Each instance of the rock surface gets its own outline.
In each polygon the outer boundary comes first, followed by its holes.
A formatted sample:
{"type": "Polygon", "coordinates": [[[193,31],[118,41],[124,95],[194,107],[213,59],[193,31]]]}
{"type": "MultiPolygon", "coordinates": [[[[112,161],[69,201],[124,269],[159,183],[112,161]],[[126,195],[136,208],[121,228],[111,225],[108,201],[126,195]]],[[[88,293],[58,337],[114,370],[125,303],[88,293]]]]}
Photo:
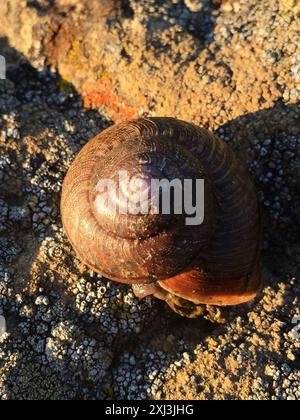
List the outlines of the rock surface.
{"type": "Polygon", "coordinates": [[[158,1],[134,0],[77,1],[73,0],[29,1],[3,0],[0,5],[0,52],[8,61],[7,80],[0,80],[0,320],[0,399],[101,399],[105,398],[130,399],[300,399],[299,351],[300,347],[300,285],[300,43],[298,27],[300,8],[297,0],[237,0],[233,1],[183,0],[158,1]],[[200,319],[192,321],[179,318],[163,304],[149,298],[138,302],[129,288],[109,282],[90,272],[75,256],[62,230],[59,212],[60,191],[65,173],[79,150],[93,135],[117,121],[147,115],[161,115],[177,117],[202,125],[214,131],[232,146],[246,163],[256,182],[263,209],[264,231],[263,273],[265,286],[255,302],[232,310],[228,324],[217,326],[200,319]]]}

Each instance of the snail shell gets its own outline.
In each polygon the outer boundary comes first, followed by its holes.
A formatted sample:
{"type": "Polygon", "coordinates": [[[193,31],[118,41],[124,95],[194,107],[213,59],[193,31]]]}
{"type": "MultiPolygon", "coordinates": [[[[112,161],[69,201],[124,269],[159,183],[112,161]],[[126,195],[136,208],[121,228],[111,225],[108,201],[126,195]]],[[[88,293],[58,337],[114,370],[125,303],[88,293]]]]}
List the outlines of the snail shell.
{"type": "Polygon", "coordinates": [[[260,254],[261,221],[258,200],[254,186],[247,171],[229,147],[222,141],[204,129],[172,118],[151,118],[125,122],[105,130],[89,142],[81,151],[70,168],[63,185],[61,208],[63,225],[70,241],[79,257],[93,270],[110,279],[134,285],[135,293],[141,297],[151,294],[165,300],[172,306],[179,306],[183,302],[190,302],[194,305],[204,304],[225,306],[239,304],[253,299],[260,289],[261,281],[259,264],[260,254]],[[120,170],[129,173],[130,177],[139,177],[145,180],[146,189],[151,179],[204,179],[205,184],[204,223],[194,226],[185,224],[185,215],[169,214],[117,214],[106,210],[99,212],[97,201],[99,180],[106,179],[116,181],[120,170]]]}

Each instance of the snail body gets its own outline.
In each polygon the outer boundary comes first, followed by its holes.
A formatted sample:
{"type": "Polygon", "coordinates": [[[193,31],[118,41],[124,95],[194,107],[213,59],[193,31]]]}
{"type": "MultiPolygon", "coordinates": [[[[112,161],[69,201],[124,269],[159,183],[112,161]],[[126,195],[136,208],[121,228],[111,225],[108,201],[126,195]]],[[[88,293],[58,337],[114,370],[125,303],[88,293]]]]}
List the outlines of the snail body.
{"type": "MultiPolygon", "coordinates": [[[[152,294],[165,301],[177,312],[190,316],[203,312],[203,305],[232,306],[254,299],[261,287],[260,264],[260,248],[261,226],[259,206],[255,188],[246,169],[226,144],[203,128],[171,118],[151,118],[124,122],[102,132],[89,142],[81,151],[70,168],[63,185],[61,208],[63,225],[70,241],[77,254],[91,269],[112,280],[133,285],[135,295],[142,297],[152,294]],[[128,192],[118,177],[120,173],[128,173],[129,178],[143,179],[147,202],[151,179],[204,180],[204,218],[201,224],[186,225],[186,214],[137,213],[133,214],[112,212],[110,208],[99,207],[99,182],[104,179],[119,183],[119,189],[128,192]]],[[[120,196],[114,200],[120,204],[120,196]]]]}

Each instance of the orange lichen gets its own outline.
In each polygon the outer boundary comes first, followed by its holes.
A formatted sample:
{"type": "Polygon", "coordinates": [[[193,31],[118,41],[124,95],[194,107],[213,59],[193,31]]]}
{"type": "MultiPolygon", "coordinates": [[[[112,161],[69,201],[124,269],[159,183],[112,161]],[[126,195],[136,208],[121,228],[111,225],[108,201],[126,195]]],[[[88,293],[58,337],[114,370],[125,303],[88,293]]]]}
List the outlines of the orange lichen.
{"type": "Polygon", "coordinates": [[[109,75],[104,74],[96,83],[88,83],[83,86],[82,93],[84,107],[95,109],[101,107],[107,108],[111,115],[111,117],[114,121],[118,121],[122,119],[131,119],[138,116],[139,110],[143,105],[142,101],[141,101],[135,105],[130,102],[127,98],[118,92],[118,87],[116,83],[114,83],[109,75]]]}

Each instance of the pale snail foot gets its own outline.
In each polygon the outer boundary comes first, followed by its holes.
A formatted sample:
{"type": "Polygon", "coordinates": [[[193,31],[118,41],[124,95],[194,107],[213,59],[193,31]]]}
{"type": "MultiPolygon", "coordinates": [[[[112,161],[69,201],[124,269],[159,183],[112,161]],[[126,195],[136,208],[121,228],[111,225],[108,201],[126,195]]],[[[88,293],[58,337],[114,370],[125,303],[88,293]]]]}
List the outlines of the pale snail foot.
{"type": "Polygon", "coordinates": [[[170,307],[173,311],[182,316],[192,319],[202,317],[207,320],[213,323],[218,324],[223,324],[227,322],[227,317],[224,308],[210,305],[202,304],[196,304],[185,299],[178,298],[176,295],[170,295],[166,302],[170,307]]]}
{"type": "Polygon", "coordinates": [[[151,295],[155,296],[157,298],[166,302],[172,310],[181,316],[193,319],[194,318],[203,317],[209,321],[215,323],[223,324],[228,321],[225,312],[225,310],[221,307],[213,306],[204,304],[200,304],[200,305],[179,297],[164,290],[161,286],[156,283],[150,284],[136,284],[132,285],[133,291],[135,295],[141,299],[151,295]]]}

